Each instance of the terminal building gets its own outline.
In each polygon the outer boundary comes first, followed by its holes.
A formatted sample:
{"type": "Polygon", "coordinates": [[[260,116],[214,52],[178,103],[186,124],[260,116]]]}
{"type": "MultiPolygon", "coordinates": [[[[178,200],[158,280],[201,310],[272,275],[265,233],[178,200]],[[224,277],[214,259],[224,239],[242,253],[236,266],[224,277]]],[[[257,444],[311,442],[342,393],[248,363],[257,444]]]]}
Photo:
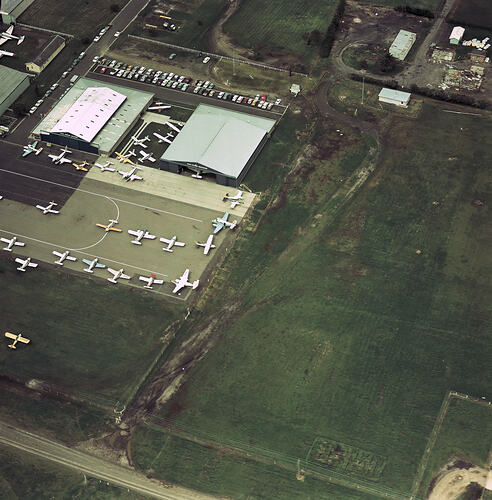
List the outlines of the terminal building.
{"type": "Polygon", "coordinates": [[[273,130],[276,122],[272,119],[204,104],[200,104],[166,150],[160,160],[160,168],[175,173],[181,173],[185,168],[199,175],[208,174],[214,175],[218,184],[235,187],[239,186],[273,130]]]}
{"type": "Polygon", "coordinates": [[[36,138],[54,144],[96,154],[111,154],[117,147],[152,101],[154,94],[86,78],[80,78],[44,119],[37,126],[31,134],[36,138]]]}
{"type": "Polygon", "coordinates": [[[2,65],[0,65],[0,116],[4,113],[9,106],[28,88],[30,84],[29,75],[2,65]]]}

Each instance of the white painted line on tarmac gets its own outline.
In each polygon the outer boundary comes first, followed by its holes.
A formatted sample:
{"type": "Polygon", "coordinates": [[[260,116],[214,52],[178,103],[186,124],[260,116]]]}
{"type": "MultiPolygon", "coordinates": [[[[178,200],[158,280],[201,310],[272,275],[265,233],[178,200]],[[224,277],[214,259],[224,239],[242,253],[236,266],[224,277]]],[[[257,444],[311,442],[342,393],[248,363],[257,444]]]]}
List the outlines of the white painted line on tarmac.
{"type": "MultiPolygon", "coordinates": [[[[82,189],[78,187],[69,186],[44,179],[39,178],[0,168],[0,172],[1,171],[27,178],[69,189],[75,191],[79,191],[84,193],[106,198],[138,207],[155,211],[197,222],[203,222],[203,220],[167,211],[155,208],[121,199],[112,197],[82,189]]],[[[148,194],[151,196],[159,196],[155,195],[142,191],[140,192],[144,194],[148,194]]],[[[115,185],[114,183],[109,185],[120,187],[125,187],[123,186],[115,185]]],[[[97,180],[95,179],[91,178],[91,180],[97,180]]],[[[104,182],[103,180],[98,182],[104,182]]]]}

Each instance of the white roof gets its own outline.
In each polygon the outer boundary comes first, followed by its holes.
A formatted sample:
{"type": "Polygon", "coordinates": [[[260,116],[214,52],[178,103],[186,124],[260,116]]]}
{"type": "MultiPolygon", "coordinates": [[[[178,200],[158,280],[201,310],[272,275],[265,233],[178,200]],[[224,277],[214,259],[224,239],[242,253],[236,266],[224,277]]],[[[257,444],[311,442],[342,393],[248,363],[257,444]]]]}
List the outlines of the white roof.
{"type": "Polygon", "coordinates": [[[382,98],[399,101],[408,102],[412,94],[405,92],[387,88],[382,88],[379,94],[379,97],[382,98]]]}
{"type": "Polygon", "coordinates": [[[105,87],[88,87],[80,96],[77,100],[61,118],[51,130],[53,132],[70,134],[90,143],[126,99],[126,96],[112,89],[105,87]]]}
{"type": "Polygon", "coordinates": [[[452,31],[449,38],[451,39],[452,38],[460,40],[463,35],[464,35],[465,30],[464,28],[459,26],[455,26],[452,31]]]}

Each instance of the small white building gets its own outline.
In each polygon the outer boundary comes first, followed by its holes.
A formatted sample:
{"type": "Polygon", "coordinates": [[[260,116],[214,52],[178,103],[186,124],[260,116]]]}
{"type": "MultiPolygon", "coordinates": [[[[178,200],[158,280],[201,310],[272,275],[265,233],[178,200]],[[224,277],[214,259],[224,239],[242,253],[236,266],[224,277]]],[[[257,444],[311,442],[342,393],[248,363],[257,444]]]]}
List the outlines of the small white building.
{"type": "Polygon", "coordinates": [[[405,30],[400,30],[398,34],[389,49],[389,54],[393,57],[399,60],[404,60],[410,51],[412,47],[416,40],[416,34],[405,30]]]}
{"type": "Polygon", "coordinates": [[[382,88],[378,96],[380,102],[384,102],[396,105],[402,107],[408,107],[408,105],[411,95],[410,93],[400,91],[387,88],[382,88]]]}
{"type": "Polygon", "coordinates": [[[451,35],[450,33],[449,40],[450,44],[457,45],[460,43],[464,35],[465,30],[464,28],[459,26],[455,26],[452,30],[451,35]]]}

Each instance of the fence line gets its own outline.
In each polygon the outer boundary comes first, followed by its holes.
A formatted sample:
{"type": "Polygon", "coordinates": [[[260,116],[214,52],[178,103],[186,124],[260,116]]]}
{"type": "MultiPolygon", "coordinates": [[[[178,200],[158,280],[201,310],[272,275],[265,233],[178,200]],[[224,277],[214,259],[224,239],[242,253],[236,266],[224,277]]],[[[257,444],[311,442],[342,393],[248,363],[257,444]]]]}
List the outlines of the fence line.
{"type": "Polygon", "coordinates": [[[50,29],[42,28],[37,26],[27,25],[29,24],[18,23],[19,26],[28,28],[41,31],[52,33],[70,38],[74,38],[74,35],[69,34],[57,31],[50,29]]]}

